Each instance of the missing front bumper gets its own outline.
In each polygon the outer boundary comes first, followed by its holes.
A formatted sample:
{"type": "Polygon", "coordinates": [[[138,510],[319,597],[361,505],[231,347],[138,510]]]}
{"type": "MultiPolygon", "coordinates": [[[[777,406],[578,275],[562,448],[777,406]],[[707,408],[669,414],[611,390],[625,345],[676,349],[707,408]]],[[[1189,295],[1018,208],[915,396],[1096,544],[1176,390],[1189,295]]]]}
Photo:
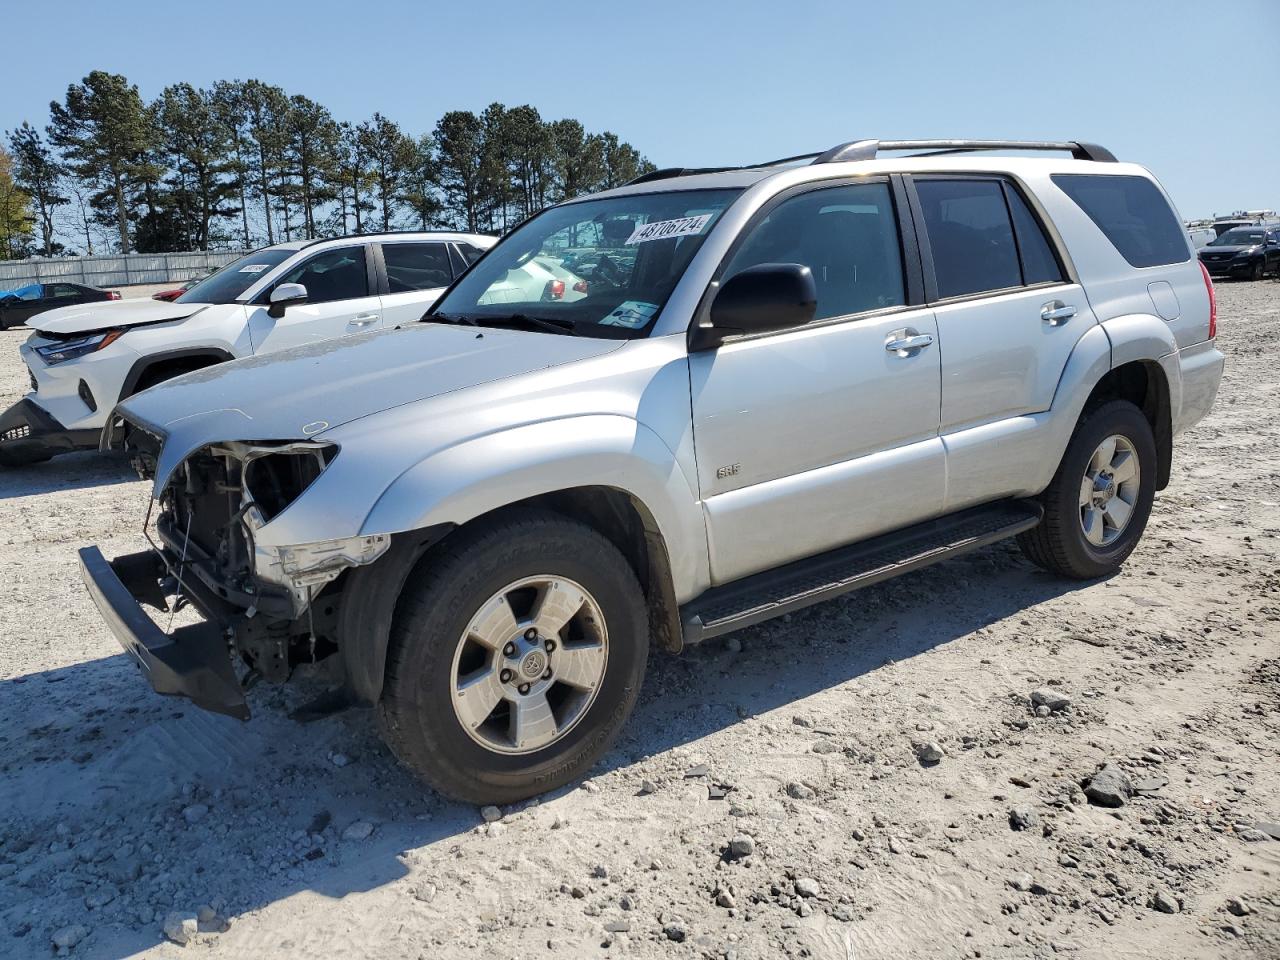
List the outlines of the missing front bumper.
{"type": "Polygon", "coordinates": [[[124,556],[108,563],[97,546],[79,549],[81,574],[94,603],[122,647],[134,658],[155,692],[165,695],[185,697],[203,709],[245,720],[251,715],[242,688],[236,676],[224,632],[217,624],[207,622],[181,627],[169,635],[160,629],[141,608],[143,601],[159,607],[164,599],[157,582],[164,572],[157,556],[151,551],[124,556]]]}
{"type": "Polygon", "coordinates": [[[35,402],[25,398],[15,403],[0,415],[0,464],[17,465],[40,462],[58,454],[79,450],[97,449],[99,432],[95,430],[69,430],[35,402]]]}

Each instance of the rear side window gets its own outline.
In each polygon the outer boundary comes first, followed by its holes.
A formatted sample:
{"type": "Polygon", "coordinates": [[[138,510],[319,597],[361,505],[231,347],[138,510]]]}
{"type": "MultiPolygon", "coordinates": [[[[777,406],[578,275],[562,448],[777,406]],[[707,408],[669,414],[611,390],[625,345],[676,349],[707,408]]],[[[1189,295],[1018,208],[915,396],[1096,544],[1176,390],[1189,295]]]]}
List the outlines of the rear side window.
{"type": "Polygon", "coordinates": [[[482,250],[467,242],[460,241],[455,244],[457,249],[461,254],[468,265],[474,263],[483,254],[482,250]]]}
{"type": "Polygon", "coordinates": [[[931,250],[939,299],[1017,287],[1022,281],[1017,248],[1002,185],[997,180],[961,180],[917,179],[915,185],[922,209],[931,250]]]}
{"type": "Polygon", "coordinates": [[[384,244],[382,248],[390,293],[396,293],[430,289],[448,286],[452,281],[452,271],[447,249],[444,243],[433,242],[429,243],[404,243],[384,244]]]}
{"type": "Polygon", "coordinates": [[[1029,209],[1025,201],[1017,191],[1006,184],[1006,194],[1017,237],[1023,270],[1023,282],[1028,285],[1047,282],[1061,282],[1064,278],[1061,267],[1044,233],[1042,226],[1029,209]]]}
{"type": "Polygon", "coordinates": [[[1173,211],[1156,186],[1145,177],[1126,175],[1054,174],[1051,178],[1090,218],[1131,266],[1147,267],[1186,262],[1190,257],[1187,238],[1173,211]]]}

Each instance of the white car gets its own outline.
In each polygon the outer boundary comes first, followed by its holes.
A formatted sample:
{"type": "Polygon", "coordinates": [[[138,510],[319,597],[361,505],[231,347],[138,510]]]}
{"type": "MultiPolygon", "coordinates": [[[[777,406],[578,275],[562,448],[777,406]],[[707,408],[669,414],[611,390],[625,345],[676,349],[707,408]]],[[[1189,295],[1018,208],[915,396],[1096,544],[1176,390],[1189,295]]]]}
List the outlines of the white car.
{"type": "Polygon", "coordinates": [[[504,278],[490,287],[480,301],[481,306],[504,303],[560,301],[571,302],[582,299],[588,292],[587,281],[563,266],[559,261],[548,256],[536,256],[509,270],[504,278]]]}
{"type": "Polygon", "coordinates": [[[418,320],[448,285],[497,240],[491,236],[442,232],[371,234],[327,240],[288,242],[258,250],[222,268],[171,302],[134,299],[85,304],[43,312],[27,322],[35,331],[20,349],[30,373],[31,391],[0,416],[0,465],[39,462],[69,450],[96,449],[109,412],[119,400],[178,375],[232,359],[267,353],[316,341],[390,328],[418,320]]]}

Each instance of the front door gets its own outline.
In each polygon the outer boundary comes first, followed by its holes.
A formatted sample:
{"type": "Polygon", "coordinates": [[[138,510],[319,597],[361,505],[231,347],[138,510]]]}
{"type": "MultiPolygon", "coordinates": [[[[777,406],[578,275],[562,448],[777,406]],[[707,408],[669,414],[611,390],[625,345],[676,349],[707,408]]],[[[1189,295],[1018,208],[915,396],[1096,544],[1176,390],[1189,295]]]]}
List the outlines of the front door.
{"type": "Polygon", "coordinates": [[[254,353],[269,352],[345,335],[378,329],[381,322],[381,303],[370,282],[366,248],[362,244],[323,251],[287,271],[275,283],[298,283],[306,287],[308,296],[305,303],[289,306],[282,317],[276,318],[269,315],[269,291],[259,297],[260,302],[248,307],[249,327],[254,353]]]}
{"type": "Polygon", "coordinates": [[[801,263],[812,269],[819,299],[814,322],[805,327],[725,344],[690,356],[692,407],[698,478],[708,531],[712,581],[718,584],[934,516],[941,510],[945,485],[943,448],[939,439],[940,371],[936,324],[930,309],[908,303],[898,219],[888,181],[864,182],[805,191],[781,200],[753,225],[721,274],[724,281],[749,266],[765,263],[801,263]]]}

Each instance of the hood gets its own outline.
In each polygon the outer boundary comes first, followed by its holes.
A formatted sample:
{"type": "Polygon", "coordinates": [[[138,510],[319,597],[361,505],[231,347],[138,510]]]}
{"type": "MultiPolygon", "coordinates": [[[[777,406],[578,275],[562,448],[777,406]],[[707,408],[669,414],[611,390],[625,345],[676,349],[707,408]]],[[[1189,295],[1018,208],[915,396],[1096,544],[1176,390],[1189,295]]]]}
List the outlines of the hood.
{"type": "Polygon", "coordinates": [[[180,304],[155,300],[150,298],[102,301],[57,308],[40,313],[27,322],[27,326],[39,331],[60,335],[82,333],[103,329],[126,327],[184,319],[206,308],[208,304],[180,304]]]}
{"type": "Polygon", "coordinates": [[[162,490],[172,470],[195,450],[215,442],[293,440],[321,435],[332,428],[392,408],[465,388],[605,354],[624,346],[625,340],[585,338],[512,330],[424,324],[402,329],[340,338],[215,365],[158,385],[122,402],[116,409],[134,423],[165,441],[156,468],[155,491],[162,490]]]}

